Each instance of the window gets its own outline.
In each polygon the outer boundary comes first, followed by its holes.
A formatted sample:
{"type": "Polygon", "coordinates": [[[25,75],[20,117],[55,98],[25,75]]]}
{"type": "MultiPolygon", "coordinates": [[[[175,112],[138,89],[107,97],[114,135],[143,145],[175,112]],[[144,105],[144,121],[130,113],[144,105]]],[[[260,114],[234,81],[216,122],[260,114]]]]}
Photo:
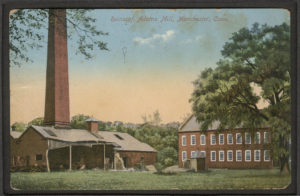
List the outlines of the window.
{"type": "Polygon", "coordinates": [[[245,161],[247,161],[247,162],[251,161],[251,150],[246,150],[245,153],[245,161]]]}
{"type": "Polygon", "coordinates": [[[191,145],[196,145],[196,136],[195,135],[191,135],[191,145]]]}
{"type": "Polygon", "coordinates": [[[222,150],[223,151],[219,151],[219,161],[224,161],[224,151],[222,150]]]}
{"type": "Polygon", "coordinates": [[[237,150],[236,153],[236,161],[242,161],[242,150],[237,150]]]}
{"type": "Polygon", "coordinates": [[[236,136],[236,144],[242,144],[242,137],[241,133],[237,133],[236,136]]]}
{"type": "Polygon", "coordinates": [[[187,155],[186,151],[182,151],[182,161],[186,161],[187,157],[187,155]]]}
{"type": "Polygon", "coordinates": [[[245,134],[245,144],[251,144],[251,134],[247,132],[245,134]]]}
{"type": "Polygon", "coordinates": [[[201,158],[206,157],[206,151],[201,151],[200,153],[200,157],[203,157],[201,158]]]}
{"type": "Polygon", "coordinates": [[[211,151],[211,161],[216,161],[216,151],[211,151]]]}
{"type": "Polygon", "coordinates": [[[36,160],[42,160],[42,154],[36,154],[36,160]]]}
{"type": "Polygon", "coordinates": [[[267,144],[269,143],[269,133],[268,132],[264,132],[264,143],[267,144]]]}
{"type": "Polygon", "coordinates": [[[233,154],[232,150],[228,150],[227,153],[227,161],[233,161],[233,154]]]}
{"type": "Polygon", "coordinates": [[[200,137],[200,145],[205,145],[206,144],[205,135],[202,134],[200,137]]]}
{"type": "Polygon", "coordinates": [[[215,134],[211,134],[211,145],[215,145],[216,143],[216,138],[215,134]]]}
{"type": "Polygon", "coordinates": [[[196,151],[191,151],[191,158],[196,158],[196,151]]]}
{"type": "Polygon", "coordinates": [[[182,146],[186,146],[186,136],[182,136],[182,146]]]}
{"type": "Polygon", "coordinates": [[[265,150],[264,153],[264,161],[270,161],[270,151],[269,150],[265,150]]]}
{"type": "Polygon", "coordinates": [[[255,137],[255,144],[260,144],[260,132],[256,132],[255,137]]]}
{"type": "Polygon", "coordinates": [[[232,134],[227,134],[227,144],[233,144],[233,138],[232,134]]]}
{"type": "Polygon", "coordinates": [[[220,134],[219,137],[219,144],[224,144],[224,134],[220,134]]]}
{"type": "Polygon", "coordinates": [[[260,150],[254,150],[254,161],[260,161],[260,150]]]}
{"type": "Polygon", "coordinates": [[[116,137],[120,140],[124,140],[120,135],[116,134],[114,134],[115,136],[116,137]]]}

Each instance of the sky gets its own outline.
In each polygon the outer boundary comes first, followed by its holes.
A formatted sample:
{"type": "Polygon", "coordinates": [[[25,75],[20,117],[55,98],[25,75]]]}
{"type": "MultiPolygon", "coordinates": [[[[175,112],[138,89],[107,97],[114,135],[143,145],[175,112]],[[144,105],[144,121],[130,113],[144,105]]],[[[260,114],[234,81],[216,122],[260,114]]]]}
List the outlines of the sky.
{"type": "MultiPolygon", "coordinates": [[[[86,60],[80,55],[76,54],[76,46],[75,39],[68,40],[69,79],[70,91],[70,115],[83,114],[92,116],[102,121],[114,121],[119,120],[125,122],[142,123],[142,115],[151,114],[158,109],[164,123],[175,121],[181,122],[186,115],[191,113],[191,104],[189,100],[193,91],[193,82],[205,68],[216,66],[216,62],[222,58],[221,53],[222,47],[229,39],[233,33],[244,27],[250,28],[255,22],[272,26],[282,24],[283,22],[290,23],[290,16],[288,11],[283,9],[157,9],[101,9],[90,11],[90,15],[96,18],[95,27],[110,34],[101,38],[107,45],[109,51],[94,50],[92,59],[86,60]],[[197,18],[197,21],[189,21],[193,18],[197,18]]],[[[47,52],[46,41],[43,48],[38,50],[34,49],[28,51],[28,55],[34,62],[22,63],[20,67],[11,65],[10,72],[10,84],[11,124],[15,122],[22,122],[26,123],[37,117],[42,117],[44,113],[46,65],[47,52]]],[[[47,36],[47,28],[41,31],[47,36]]]]}

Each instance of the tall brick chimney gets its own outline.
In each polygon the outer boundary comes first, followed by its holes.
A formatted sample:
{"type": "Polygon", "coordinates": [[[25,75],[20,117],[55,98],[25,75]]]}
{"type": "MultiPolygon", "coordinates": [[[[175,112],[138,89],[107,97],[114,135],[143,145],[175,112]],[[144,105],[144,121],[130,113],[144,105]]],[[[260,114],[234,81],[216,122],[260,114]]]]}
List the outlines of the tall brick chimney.
{"type": "Polygon", "coordinates": [[[98,132],[98,125],[99,121],[94,118],[90,117],[92,118],[87,118],[89,119],[85,120],[86,124],[86,129],[91,132],[96,133],[98,132]]]}
{"type": "Polygon", "coordinates": [[[69,99],[69,92],[68,69],[68,62],[67,39],[66,14],[66,9],[49,9],[49,17],[48,40],[47,69],[46,80],[46,93],[45,104],[44,125],[54,126],[58,128],[69,128],[70,124],[69,99]]]}

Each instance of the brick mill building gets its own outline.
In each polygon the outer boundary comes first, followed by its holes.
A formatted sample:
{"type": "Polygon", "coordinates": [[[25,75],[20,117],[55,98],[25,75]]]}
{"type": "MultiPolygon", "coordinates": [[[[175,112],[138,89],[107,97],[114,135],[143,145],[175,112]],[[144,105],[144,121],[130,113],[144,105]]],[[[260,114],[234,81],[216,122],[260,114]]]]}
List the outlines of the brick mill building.
{"type": "Polygon", "coordinates": [[[142,162],[146,165],[154,164],[156,161],[156,151],[149,145],[141,142],[125,133],[98,131],[98,120],[91,118],[86,121],[86,129],[72,129],[70,126],[69,93],[68,66],[67,38],[66,19],[66,9],[49,9],[48,45],[45,107],[44,120],[44,126],[30,126],[21,135],[11,131],[10,143],[11,161],[11,167],[45,167],[48,171],[59,169],[78,169],[89,168],[111,169],[116,168],[116,161],[126,164],[127,167],[131,167],[142,162]]]}
{"type": "Polygon", "coordinates": [[[232,169],[253,168],[272,168],[273,166],[270,153],[270,134],[268,128],[260,128],[250,131],[249,129],[241,128],[218,130],[219,121],[214,122],[208,130],[200,130],[200,125],[197,121],[195,116],[191,115],[179,128],[178,133],[178,144],[179,148],[178,153],[178,159],[179,167],[184,167],[187,162],[192,158],[201,157],[205,157],[205,164],[207,168],[228,168],[232,169]]]}

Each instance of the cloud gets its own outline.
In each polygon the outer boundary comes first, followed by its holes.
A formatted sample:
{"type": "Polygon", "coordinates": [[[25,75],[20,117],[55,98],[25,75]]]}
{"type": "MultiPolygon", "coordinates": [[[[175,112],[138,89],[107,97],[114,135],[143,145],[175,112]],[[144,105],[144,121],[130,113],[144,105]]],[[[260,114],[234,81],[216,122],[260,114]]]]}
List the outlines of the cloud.
{"type": "Polygon", "coordinates": [[[205,36],[206,35],[200,35],[196,36],[196,37],[191,39],[191,38],[184,40],[181,42],[179,43],[184,44],[186,44],[195,43],[202,40],[205,36]]]}
{"type": "Polygon", "coordinates": [[[203,35],[200,35],[196,36],[195,40],[198,41],[202,39],[203,39],[204,36],[203,35]]]}
{"type": "Polygon", "coordinates": [[[163,34],[155,34],[150,37],[146,38],[137,37],[133,39],[134,43],[136,44],[149,45],[147,44],[151,45],[154,41],[159,41],[166,42],[173,38],[175,33],[175,31],[173,30],[169,30],[167,31],[163,34]]]}
{"type": "Polygon", "coordinates": [[[183,41],[179,43],[184,44],[188,44],[193,43],[193,40],[191,39],[185,39],[187,40],[183,40],[183,41]]]}

